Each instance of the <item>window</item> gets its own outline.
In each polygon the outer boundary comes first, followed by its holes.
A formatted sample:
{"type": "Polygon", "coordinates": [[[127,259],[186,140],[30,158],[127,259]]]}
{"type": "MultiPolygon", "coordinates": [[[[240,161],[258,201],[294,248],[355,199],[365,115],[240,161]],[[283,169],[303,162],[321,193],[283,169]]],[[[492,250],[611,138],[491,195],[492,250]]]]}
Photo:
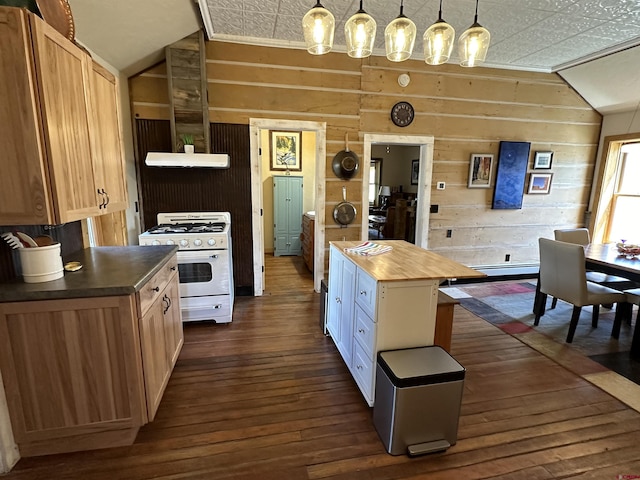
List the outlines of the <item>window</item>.
{"type": "Polygon", "coordinates": [[[617,160],[615,186],[612,200],[606,242],[617,242],[623,239],[635,242],[640,242],[640,223],[636,221],[640,210],[640,143],[624,143],[620,149],[617,160]]]}
{"type": "Polygon", "coordinates": [[[369,184],[369,193],[368,198],[370,206],[377,206],[379,202],[379,198],[377,194],[378,190],[379,190],[381,173],[382,159],[377,158],[375,159],[371,159],[370,167],[369,184]]]}

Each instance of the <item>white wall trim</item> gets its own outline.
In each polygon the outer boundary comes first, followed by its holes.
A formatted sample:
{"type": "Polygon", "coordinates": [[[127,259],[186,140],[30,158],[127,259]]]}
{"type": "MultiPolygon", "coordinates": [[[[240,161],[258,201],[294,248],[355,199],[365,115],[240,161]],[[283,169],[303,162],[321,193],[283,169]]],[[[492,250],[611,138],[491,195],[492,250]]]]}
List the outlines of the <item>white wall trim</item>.
{"type": "Polygon", "coordinates": [[[325,239],[325,179],[326,157],[326,122],[317,122],[293,120],[250,118],[250,146],[253,248],[254,296],[261,296],[264,291],[264,273],[262,269],[264,262],[264,236],[263,217],[260,211],[264,212],[263,197],[260,148],[260,130],[288,130],[311,131],[316,133],[316,144],[314,200],[315,221],[314,234],[314,291],[320,292],[321,282],[324,277],[325,239]]]}
{"type": "MultiPolygon", "coordinates": [[[[426,249],[428,244],[431,187],[432,179],[434,136],[399,135],[389,134],[364,134],[364,154],[362,200],[363,210],[368,203],[368,184],[371,156],[371,145],[376,144],[385,144],[409,146],[420,146],[420,165],[418,185],[416,215],[416,245],[426,249]]],[[[362,240],[367,240],[368,234],[368,215],[362,214],[362,240]]]]}

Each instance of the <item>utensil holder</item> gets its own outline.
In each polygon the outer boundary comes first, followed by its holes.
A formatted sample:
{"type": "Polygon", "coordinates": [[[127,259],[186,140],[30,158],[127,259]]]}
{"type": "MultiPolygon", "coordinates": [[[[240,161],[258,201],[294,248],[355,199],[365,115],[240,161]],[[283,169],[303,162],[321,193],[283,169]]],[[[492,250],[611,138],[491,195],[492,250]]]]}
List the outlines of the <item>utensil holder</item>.
{"type": "Polygon", "coordinates": [[[49,246],[24,248],[18,249],[21,263],[23,279],[25,283],[35,283],[51,281],[63,277],[63,265],[61,255],[61,247],[60,242],[49,246]]]}

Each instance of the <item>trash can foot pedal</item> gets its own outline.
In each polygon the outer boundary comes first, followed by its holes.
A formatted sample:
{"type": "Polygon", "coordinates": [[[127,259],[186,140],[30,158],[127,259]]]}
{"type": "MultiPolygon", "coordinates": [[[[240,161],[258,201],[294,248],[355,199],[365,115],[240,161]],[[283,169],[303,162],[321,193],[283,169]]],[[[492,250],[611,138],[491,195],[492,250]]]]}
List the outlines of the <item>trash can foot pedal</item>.
{"type": "Polygon", "coordinates": [[[451,445],[448,441],[444,440],[439,440],[413,445],[408,446],[408,454],[411,456],[415,456],[447,450],[451,445]]]}

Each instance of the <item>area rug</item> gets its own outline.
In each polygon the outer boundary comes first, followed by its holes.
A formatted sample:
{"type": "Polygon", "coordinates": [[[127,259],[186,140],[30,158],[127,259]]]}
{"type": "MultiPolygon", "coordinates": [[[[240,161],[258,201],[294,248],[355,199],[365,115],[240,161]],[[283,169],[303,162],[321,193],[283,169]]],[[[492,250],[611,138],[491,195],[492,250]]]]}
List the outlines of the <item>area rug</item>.
{"type": "MultiPolygon", "coordinates": [[[[572,312],[572,305],[559,300],[555,309],[550,309],[551,297],[547,302],[547,309],[538,326],[533,325],[535,317],[532,311],[536,286],[535,281],[521,281],[519,282],[501,282],[465,285],[442,288],[445,293],[459,301],[461,306],[478,316],[495,325],[507,333],[514,335],[534,330],[551,338],[556,342],[566,345],[607,368],[635,382],[640,385],[640,361],[629,359],[629,353],[633,330],[633,324],[623,323],[618,341],[612,338],[611,333],[615,311],[600,307],[598,327],[592,329],[591,322],[592,307],[584,307],[572,343],[566,344],[566,337],[572,312]]],[[[635,310],[633,316],[634,320],[636,316],[635,310]]]]}

